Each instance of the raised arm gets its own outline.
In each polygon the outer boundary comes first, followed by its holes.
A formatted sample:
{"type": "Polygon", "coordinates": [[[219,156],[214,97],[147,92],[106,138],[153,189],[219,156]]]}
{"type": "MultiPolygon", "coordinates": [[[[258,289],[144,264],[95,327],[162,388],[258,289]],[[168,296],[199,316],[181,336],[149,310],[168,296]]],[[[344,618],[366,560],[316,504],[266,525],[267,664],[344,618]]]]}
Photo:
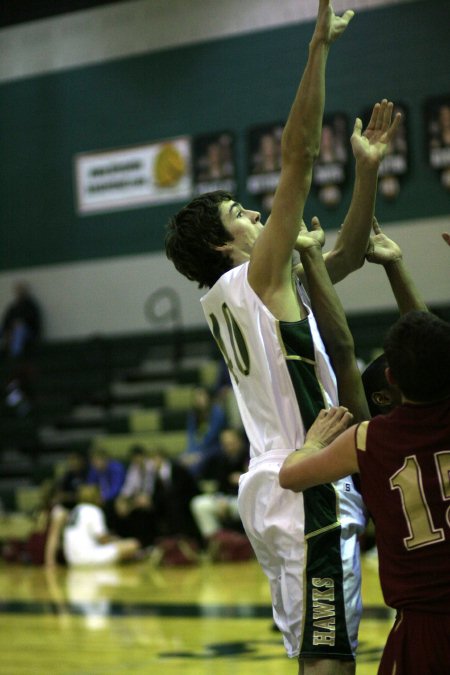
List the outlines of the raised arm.
{"type": "MultiPolygon", "coordinates": [[[[291,284],[291,256],[299,230],[299,224],[302,218],[305,202],[310,189],[313,164],[319,151],[325,95],[325,70],[330,45],[344,32],[354,13],[348,10],[342,17],[335,16],[329,0],[320,0],[315,29],[310,43],[307,63],[284,129],[282,139],[282,165],[280,179],[274,198],[272,213],[252,252],[248,277],[250,284],[266,305],[274,311],[278,318],[289,318],[283,306],[279,309],[276,299],[280,291],[289,291],[291,284]]],[[[294,303],[294,295],[291,291],[291,302],[294,303]]]]}
{"type": "Polygon", "coordinates": [[[300,234],[297,241],[303,266],[312,308],[323,341],[334,370],[337,379],[339,403],[351,412],[355,421],[367,420],[370,415],[355,355],[353,338],[349,328],[342,304],[333,286],[326,268],[321,251],[321,245],[324,239],[318,218],[313,218],[312,225],[312,231],[308,232],[306,226],[302,224],[300,234]]]}
{"type": "Polygon", "coordinates": [[[397,303],[400,314],[404,314],[412,310],[429,311],[424,301],[416,287],[404,263],[401,248],[393,240],[388,238],[382,231],[377,219],[373,217],[373,230],[374,234],[371,238],[366,257],[369,262],[381,265],[384,267],[387,276],[397,303]]]}
{"type": "Polygon", "coordinates": [[[369,241],[375,206],[379,167],[384,156],[401,120],[399,112],[392,121],[393,104],[385,99],[374,105],[369,123],[366,130],[362,133],[362,121],[357,117],[351,139],[351,143],[355,161],[355,178],[353,192],[350,206],[333,249],[325,255],[326,265],[332,282],[336,283],[344,278],[351,272],[362,266],[369,241]]]}

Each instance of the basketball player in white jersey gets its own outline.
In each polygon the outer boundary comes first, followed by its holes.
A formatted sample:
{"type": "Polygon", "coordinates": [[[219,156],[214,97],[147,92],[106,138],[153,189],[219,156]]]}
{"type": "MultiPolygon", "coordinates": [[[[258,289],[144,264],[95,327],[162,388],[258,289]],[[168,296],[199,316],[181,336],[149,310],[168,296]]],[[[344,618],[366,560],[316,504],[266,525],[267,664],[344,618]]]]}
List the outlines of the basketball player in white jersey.
{"type": "MultiPolygon", "coordinates": [[[[315,29],[310,43],[308,60],[282,136],[282,169],[269,220],[263,228],[259,213],[245,209],[227,193],[215,192],[197,197],[169,222],[165,252],[184,276],[210,289],[202,300],[206,319],[227,363],[251,450],[250,468],[240,481],[239,504],[242,521],[271,586],[274,619],[281,630],[289,657],[299,657],[300,673],[328,675],[354,672],[354,657],[360,613],[360,582],[357,535],[365,523],[360,498],[350,478],[300,494],[290,493],[279,488],[278,472],[284,458],[303,444],[306,433],[321,409],[337,404],[336,380],[298,276],[304,274],[301,266],[293,272],[292,255],[300,230],[305,202],[311,186],[313,163],[319,152],[325,91],[325,68],[330,46],[345,30],[354,13],[350,11],[336,17],[329,0],[320,0],[315,29]]],[[[391,123],[393,104],[384,100],[375,106],[367,130],[362,134],[362,122],[357,118],[351,140],[356,163],[355,187],[350,208],[333,251],[325,255],[328,272],[334,283],[363,264],[374,213],[378,168],[398,124],[398,117],[391,123]]]]}

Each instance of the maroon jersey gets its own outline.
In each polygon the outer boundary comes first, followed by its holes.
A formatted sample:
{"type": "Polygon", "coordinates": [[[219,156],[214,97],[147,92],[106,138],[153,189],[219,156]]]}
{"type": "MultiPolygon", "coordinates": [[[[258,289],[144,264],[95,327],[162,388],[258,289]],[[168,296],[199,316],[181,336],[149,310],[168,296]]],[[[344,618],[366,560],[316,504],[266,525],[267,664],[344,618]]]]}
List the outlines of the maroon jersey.
{"type": "Polygon", "coordinates": [[[386,603],[391,607],[432,612],[450,613],[450,399],[436,404],[418,405],[406,404],[399,406],[388,415],[381,415],[359,426],[357,433],[358,459],[363,497],[375,524],[379,561],[380,581],[386,603]]]}

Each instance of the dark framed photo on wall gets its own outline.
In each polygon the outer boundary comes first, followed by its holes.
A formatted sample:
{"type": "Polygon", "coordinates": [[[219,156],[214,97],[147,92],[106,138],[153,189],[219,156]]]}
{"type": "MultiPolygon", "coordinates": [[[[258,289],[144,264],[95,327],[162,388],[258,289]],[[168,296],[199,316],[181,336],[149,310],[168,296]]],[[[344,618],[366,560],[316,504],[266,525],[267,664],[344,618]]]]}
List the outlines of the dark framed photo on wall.
{"type": "Polygon", "coordinates": [[[424,105],[426,152],[428,164],[436,173],[439,177],[441,185],[448,191],[450,191],[450,94],[437,97],[430,98],[425,101],[424,105]]]}
{"type": "Polygon", "coordinates": [[[259,196],[262,208],[267,212],[271,211],[274,194],[279,181],[281,168],[281,140],[284,126],[283,122],[275,122],[253,127],[247,130],[247,189],[250,194],[259,196]]]}
{"type": "Polygon", "coordinates": [[[198,194],[216,190],[222,190],[233,193],[236,191],[235,137],[231,131],[222,131],[209,134],[195,136],[192,141],[194,192],[198,194]]]}
{"type": "Polygon", "coordinates": [[[349,125],[347,115],[337,112],[324,115],[319,155],[314,165],[313,182],[318,198],[325,207],[330,208],[337,207],[342,200],[343,188],[348,176],[349,148],[349,125]]]}

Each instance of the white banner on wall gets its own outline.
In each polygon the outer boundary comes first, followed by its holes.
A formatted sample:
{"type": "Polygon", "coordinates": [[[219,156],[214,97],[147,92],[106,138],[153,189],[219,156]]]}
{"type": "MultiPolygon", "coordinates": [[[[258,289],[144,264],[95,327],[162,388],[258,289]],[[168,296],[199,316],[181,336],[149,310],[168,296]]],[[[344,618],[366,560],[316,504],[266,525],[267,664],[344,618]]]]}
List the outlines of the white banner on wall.
{"type": "Polygon", "coordinates": [[[82,153],[76,155],[74,161],[76,200],[77,211],[82,215],[170,202],[189,198],[192,194],[191,145],[190,137],[179,137],[149,144],[113,150],[82,153]]]}

